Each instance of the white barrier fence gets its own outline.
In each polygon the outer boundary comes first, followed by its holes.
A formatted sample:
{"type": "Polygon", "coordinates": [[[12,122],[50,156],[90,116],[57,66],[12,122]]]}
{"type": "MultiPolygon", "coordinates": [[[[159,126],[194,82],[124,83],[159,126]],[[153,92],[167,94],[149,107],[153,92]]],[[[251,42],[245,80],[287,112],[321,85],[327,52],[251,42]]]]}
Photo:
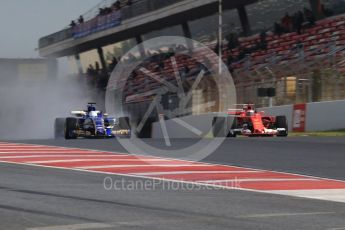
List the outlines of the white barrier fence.
{"type": "MultiPolygon", "coordinates": [[[[305,104],[305,122],[304,127],[305,131],[324,131],[345,129],[345,100],[339,100],[337,101],[317,102],[305,104]]],[[[292,130],[294,126],[294,105],[289,105],[285,106],[280,106],[269,108],[262,108],[262,110],[272,115],[284,115],[288,118],[289,129],[292,130]]]]}
{"type": "MultiPolygon", "coordinates": [[[[285,115],[287,118],[290,131],[300,125],[304,127],[301,128],[306,131],[324,131],[345,129],[345,100],[341,100],[335,101],[309,103],[303,105],[306,111],[302,111],[303,115],[303,119],[298,117],[301,113],[301,111],[297,111],[295,105],[278,106],[267,108],[260,108],[259,111],[263,111],[268,115],[276,116],[281,115],[285,115]]],[[[205,132],[212,129],[212,118],[217,115],[213,113],[208,114],[187,116],[175,121],[173,120],[167,120],[166,125],[168,132],[170,138],[197,138],[198,136],[196,133],[191,131],[190,128],[183,124],[185,123],[198,128],[200,131],[205,132]]],[[[152,138],[162,138],[162,133],[160,124],[157,122],[153,123],[152,132],[152,138]]]]}

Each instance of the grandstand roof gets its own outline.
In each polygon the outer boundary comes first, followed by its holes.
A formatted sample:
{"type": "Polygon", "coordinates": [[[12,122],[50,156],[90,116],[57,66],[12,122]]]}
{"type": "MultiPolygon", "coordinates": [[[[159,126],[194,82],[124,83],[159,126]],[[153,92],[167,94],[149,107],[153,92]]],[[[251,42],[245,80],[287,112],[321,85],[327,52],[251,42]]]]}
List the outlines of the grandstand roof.
{"type": "MultiPolygon", "coordinates": [[[[218,0],[170,0],[164,2],[165,6],[149,12],[140,14],[140,7],[144,6],[139,4],[147,4],[147,0],[138,1],[130,7],[137,10],[137,16],[123,20],[121,25],[81,38],[75,39],[71,37],[44,47],[40,47],[40,55],[44,57],[58,57],[71,55],[93,49],[110,44],[128,39],[152,31],[183,23],[184,22],[214,14],[218,11],[218,0]],[[168,1],[171,4],[167,5],[168,1]]],[[[223,2],[224,9],[231,9],[243,5],[247,5],[258,1],[256,0],[228,0],[223,2]]]]}

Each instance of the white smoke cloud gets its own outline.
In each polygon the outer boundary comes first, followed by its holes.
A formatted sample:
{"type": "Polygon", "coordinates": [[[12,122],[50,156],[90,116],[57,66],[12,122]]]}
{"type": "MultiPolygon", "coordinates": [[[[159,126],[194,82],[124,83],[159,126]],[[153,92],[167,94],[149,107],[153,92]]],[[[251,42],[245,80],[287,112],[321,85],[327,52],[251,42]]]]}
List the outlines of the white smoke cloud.
{"type": "MultiPolygon", "coordinates": [[[[55,80],[50,75],[47,80],[31,82],[24,81],[22,76],[2,76],[0,80],[0,139],[5,140],[32,139],[41,139],[52,138],[54,133],[53,131],[54,123],[56,117],[68,117],[71,110],[80,109],[84,109],[88,101],[90,100],[89,93],[85,85],[85,82],[72,76],[66,76],[68,71],[64,71],[65,66],[60,66],[58,76],[55,80]]],[[[6,72],[6,67],[1,67],[0,71],[6,72]]]]}

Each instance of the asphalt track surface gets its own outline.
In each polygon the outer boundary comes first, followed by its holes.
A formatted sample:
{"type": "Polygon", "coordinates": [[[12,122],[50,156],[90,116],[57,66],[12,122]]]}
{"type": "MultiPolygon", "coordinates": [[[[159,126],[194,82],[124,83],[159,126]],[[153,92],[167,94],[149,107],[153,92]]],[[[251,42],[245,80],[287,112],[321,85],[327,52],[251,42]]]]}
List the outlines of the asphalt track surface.
{"type": "MultiPolygon", "coordinates": [[[[134,189],[106,190],[103,184],[106,175],[93,173],[4,163],[0,163],[0,229],[149,229],[334,229],[345,229],[345,203],[334,202],[246,191],[218,189],[201,187],[190,189],[183,186],[168,189],[170,182],[162,182],[151,189],[134,189]]],[[[260,169],[271,170],[345,180],[345,138],[309,138],[247,138],[229,139],[214,153],[203,161],[260,169]]],[[[126,152],[115,140],[108,140],[41,140],[19,141],[26,143],[101,150],[115,152],[126,152]]],[[[143,184],[147,179],[115,175],[111,175],[112,180],[117,181],[126,180],[143,184]]],[[[190,144],[193,140],[176,140],[174,146],[185,146],[190,144]]],[[[161,140],[146,140],[154,145],[164,147],[161,140]]]]}

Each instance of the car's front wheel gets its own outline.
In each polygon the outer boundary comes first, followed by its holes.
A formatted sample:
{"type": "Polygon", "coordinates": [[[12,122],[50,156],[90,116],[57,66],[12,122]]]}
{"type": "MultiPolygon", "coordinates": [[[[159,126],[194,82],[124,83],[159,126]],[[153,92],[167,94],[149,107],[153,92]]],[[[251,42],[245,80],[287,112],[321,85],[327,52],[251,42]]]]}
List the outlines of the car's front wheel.
{"type": "Polygon", "coordinates": [[[276,119],[275,126],[277,129],[282,128],[286,130],[284,131],[279,131],[277,135],[277,136],[281,137],[285,137],[288,136],[288,125],[287,121],[286,116],[277,116],[276,119]]]}

